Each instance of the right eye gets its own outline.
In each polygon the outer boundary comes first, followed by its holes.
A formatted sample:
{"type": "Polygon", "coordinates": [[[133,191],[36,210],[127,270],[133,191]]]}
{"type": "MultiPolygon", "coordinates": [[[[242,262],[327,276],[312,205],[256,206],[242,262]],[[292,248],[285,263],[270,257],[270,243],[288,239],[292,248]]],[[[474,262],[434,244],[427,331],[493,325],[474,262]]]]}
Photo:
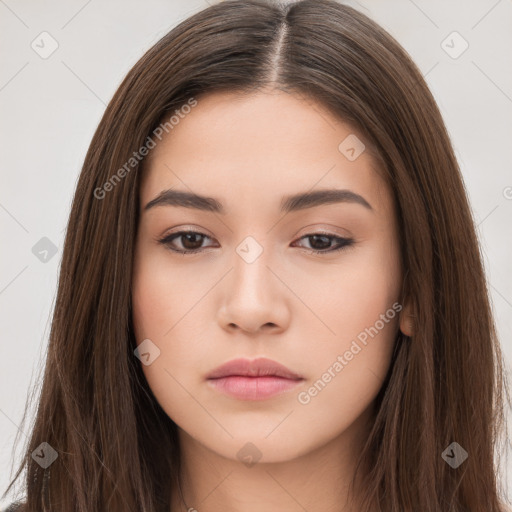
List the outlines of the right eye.
{"type": "Polygon", "coordinates": [[[203,251],[202,243],[205,238],[210,238],[206,234],[196,231],[189,230],[187,231],[181,231],[173,233],[162,238],[158,242],[164,245],[172,251],[180,253],[184,255],[197,253],[203,251]],[[175,240],[181,240],[181,248],[177,248],[173,245],[175,240]]]}

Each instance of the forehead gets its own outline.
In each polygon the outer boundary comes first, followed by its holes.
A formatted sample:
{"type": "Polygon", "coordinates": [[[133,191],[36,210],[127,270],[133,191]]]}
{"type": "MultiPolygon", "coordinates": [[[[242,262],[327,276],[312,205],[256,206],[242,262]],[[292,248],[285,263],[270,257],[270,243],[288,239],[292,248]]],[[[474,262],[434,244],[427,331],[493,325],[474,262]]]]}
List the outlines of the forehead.
{"type": "MultiPolygon", "coordinates": [[[[385,200],[385,184],[375,169],[377,163],[366,149],[354,160],[349,159],[344,152],[347,140],[352,145],[368,142],[349,125],[340,120],[320,105],[310,99],[280,91],[246,94],[216,93],[203,97],[186,113],[174,118],[174,124],[150,152],[146,159],[141,190],[141,206],[146,204],[163,190],[172,188],[220,198],[229,213],[229,206],[241,201],[248,207],[261,207],[268,202],[276,203],[282,196],[318,188],[344,188],[373,199],[373,204],[385,200]]],[[[355,146],[358,153],[363,146],[355,146]]]]}

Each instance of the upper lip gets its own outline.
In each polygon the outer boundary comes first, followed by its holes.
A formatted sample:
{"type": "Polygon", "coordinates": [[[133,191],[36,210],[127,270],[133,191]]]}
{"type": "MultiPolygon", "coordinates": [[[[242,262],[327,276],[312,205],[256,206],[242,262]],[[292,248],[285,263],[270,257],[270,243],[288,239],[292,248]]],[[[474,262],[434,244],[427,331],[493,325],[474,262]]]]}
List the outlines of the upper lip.
{"type": "Polygon", "coordinates": [[[302,379],[303,377],[292,371],[278,362],[265,358],[259,358],[254,360],[242,359],[235,359],[223,364],[208,374],[207,379],[214,379],[232,376],[248,376],[252,377],[267,376],[273,376],[296,380],[302,379]]]}

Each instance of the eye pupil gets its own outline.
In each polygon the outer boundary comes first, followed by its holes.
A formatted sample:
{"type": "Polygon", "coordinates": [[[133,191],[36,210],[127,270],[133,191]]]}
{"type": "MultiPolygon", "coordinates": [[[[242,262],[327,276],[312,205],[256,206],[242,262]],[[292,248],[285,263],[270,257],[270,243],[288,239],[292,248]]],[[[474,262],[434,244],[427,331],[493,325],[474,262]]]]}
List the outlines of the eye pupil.
{"type": "Polygon", "coordinates": [[[182,235],[181,235],[183,239],[183,245],[185,249],[193,250],[201,247],[202,243],[202,235],[201,235],[197,233],[186,233],[182,235]],[[188,243],[190,242],[190,238],[194,239],[195,237],[199,237],[199,243],[197,246],[197,239],[195,245],[193,241],[192,240],[192,245],[191,247],[188,243]]]}
{"type": "Polygon", "coordinates": [[[311,244],[314,249],[319,250],[324,249],[329,247],[331,242],[330,237],[323,235],[312,235],[309,237],[315,241],[315,242],[319,239],[323,239],[325,243],[322,245],[321,243],[319,248],[315,243],[311,244]]]}

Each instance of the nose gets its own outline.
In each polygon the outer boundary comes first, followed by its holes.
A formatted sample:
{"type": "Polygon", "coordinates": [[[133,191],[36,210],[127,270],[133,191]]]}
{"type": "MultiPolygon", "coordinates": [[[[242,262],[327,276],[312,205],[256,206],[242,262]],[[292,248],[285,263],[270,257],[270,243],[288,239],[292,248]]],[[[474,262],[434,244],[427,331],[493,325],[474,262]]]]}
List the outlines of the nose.
{"type": "Polygon", "coordinates": [[[281,271],[267,257],[266,252],[265,251],[254,261],[249,263],[237,255],[233,257],[233,269],[223,281],[221,305],[218,312],[218,321],[222,328],[230,331],[241,330],[248,334],[255,334],[259,332],[278,333],[286,329],[290,321],[290,310],[289,306],[290,292],[284,283],[287,277],[278,277],[281,271]]]}

